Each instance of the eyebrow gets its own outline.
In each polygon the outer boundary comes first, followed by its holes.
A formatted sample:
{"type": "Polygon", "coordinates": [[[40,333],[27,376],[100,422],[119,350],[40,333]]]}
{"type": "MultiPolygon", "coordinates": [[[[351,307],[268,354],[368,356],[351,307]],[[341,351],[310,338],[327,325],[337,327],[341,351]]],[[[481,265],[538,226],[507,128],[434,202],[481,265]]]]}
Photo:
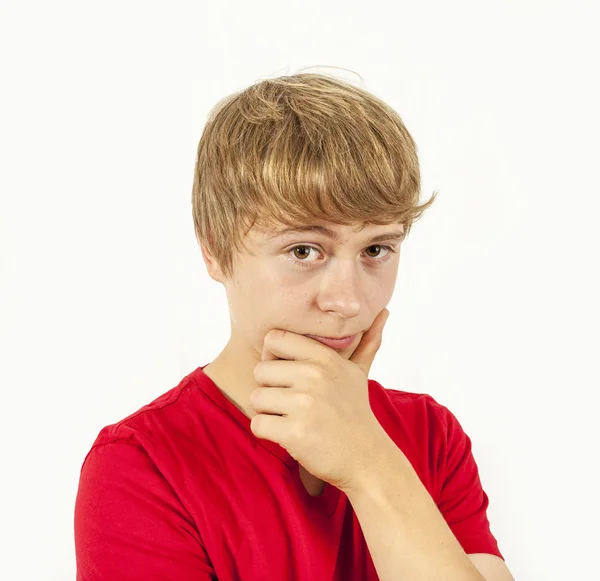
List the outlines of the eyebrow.
{"type": "MultiPolygon", "coordinates": [[[[277,236],[288,234],[311,232],[323,235],[330,239],[337,241],[339,240],[338,234],[334,231],[324,226],[314,225],[309,226],[303,226],[287,228],[275,230],[273,234],[277,236]]],[[[370,244],[371,243],[393,239],[403,240],[405,236],[405,231],[393,231],[377,235],[369,239],[370,244]]]]}

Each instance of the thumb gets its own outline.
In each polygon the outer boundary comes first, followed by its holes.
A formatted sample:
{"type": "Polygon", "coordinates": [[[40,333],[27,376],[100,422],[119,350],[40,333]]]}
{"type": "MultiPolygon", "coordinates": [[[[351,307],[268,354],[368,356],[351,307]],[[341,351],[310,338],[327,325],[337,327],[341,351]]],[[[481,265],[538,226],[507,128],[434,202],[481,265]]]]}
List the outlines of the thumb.
{"type": "Polygon", "coordinates": [[[349,359],[360,367],[367,377],[375,357],[382,343],[382,336],[385,325],[389,316],[389,311],[384,308],[377,316],[369,329],[364,333],[358,346],[349,359]]]}

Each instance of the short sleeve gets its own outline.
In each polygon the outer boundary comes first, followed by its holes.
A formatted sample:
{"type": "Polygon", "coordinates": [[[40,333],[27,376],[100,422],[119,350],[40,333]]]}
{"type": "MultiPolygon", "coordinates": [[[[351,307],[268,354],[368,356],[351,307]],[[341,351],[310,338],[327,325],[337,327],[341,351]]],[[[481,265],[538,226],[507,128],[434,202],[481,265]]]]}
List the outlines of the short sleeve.
{"type": "Polygon", "coordinates": [[[117,580],[138,581],[208,581],[217,579],[192,520],[172,488],[142,448],[130,439],[120,439],[106,443],[93,445],[82,466],[75,504],[74,521],[77,581],[117,580]]]}
{"type": "Polygon", "coordinates": [[[455,416],[444,405],[436,404],[445,435],[445,444],[442,449],[444,457],[440,459],[439,465],[443,467],[442,482],[437,505],[445,520],[466,553],[489,553],[504,559],[498,547],[497,541],[491,532],[487,514],[489,499],[482,486],[477,465],[472,452],[472,442],[455,416]]]}

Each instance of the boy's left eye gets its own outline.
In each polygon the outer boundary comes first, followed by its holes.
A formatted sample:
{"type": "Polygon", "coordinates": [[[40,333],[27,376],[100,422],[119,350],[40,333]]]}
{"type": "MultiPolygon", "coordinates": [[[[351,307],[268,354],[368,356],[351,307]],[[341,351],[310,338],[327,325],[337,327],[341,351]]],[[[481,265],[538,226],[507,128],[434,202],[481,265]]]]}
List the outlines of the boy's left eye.
{"type": "MultiPolygon", "coordinates": [[[[300,257],[292,258],[291,254],[298,250],[303,250],[302,254],[310,254],[310,250],[314,250],[318,252],[319,250],[315,247],[307,245],[297,245],[289,250],[287,253],[289,259],[293,264],[301,266],[310,266],[317,261],[309,261],[304,259],[307,257],[300,257]]],[[[384,249],[388,252],[381,258],[371,256],[367,254],[371,260],[377,264],[380,264],[390,259],[396,251],[394,247],[387,245],[381,245],[378,244],[369,246],[364,250],[367,251],[374,249],[384,249]]],[[[374,251],[378,254],[378,250],[374,251]]]]}

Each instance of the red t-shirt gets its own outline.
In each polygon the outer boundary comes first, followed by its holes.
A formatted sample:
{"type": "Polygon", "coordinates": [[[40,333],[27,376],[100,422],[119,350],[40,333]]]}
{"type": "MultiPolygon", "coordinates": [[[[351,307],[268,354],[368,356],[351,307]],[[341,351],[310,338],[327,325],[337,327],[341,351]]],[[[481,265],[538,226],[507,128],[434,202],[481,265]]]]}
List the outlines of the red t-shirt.
{"type": "MultiPolygon", "coordinates": [[[[203,365],[181,380],[180,384],[123,420],[102,429],[83,463],[75,507],[75,541],[78,581],[114,580],[143,581],[255,581],[271,579],[281,581],[373,581],[378,579],[361,528],[346,494],[327,482],[321,496],[311,496],[301,482],[297,462],[278,443],[256,438],[250,429],[250,419],[231,403],[203,371],[203,365]]],[[[429,395],[385,389],[372,379],[368,380],[370,405],[380,424],[408,458],[466,553],[489,553],[502,557],[486,516],[488,497],[482,488],[470,440],[453,414],[429,395]]]]}

